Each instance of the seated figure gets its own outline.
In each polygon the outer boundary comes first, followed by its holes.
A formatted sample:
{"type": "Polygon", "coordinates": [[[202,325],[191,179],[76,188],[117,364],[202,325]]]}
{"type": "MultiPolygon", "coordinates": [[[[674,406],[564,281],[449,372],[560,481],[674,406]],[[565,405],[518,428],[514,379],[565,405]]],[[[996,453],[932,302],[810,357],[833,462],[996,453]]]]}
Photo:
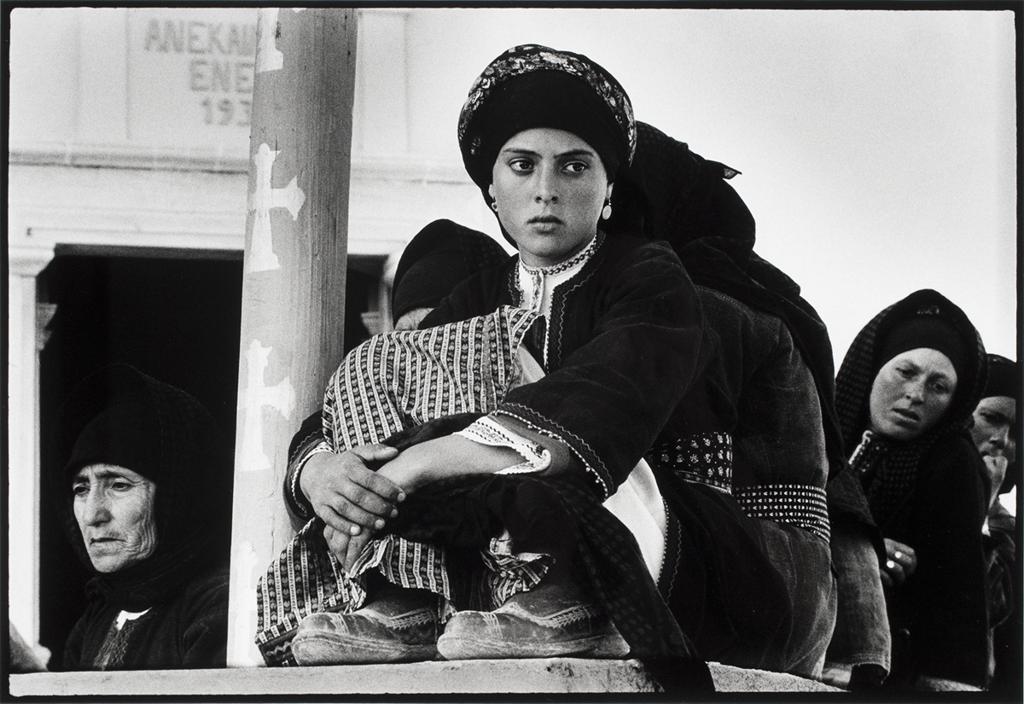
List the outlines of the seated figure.
{"type": "Polygon", "coordinates": [[[61,433],[68,446],[66,463],[52,479],[71,546],[95,574],[87,585],[88,605],[70,633],[65,646],[63,669],[71,670],[174,669],[224,667],[227,635],[228,572],[227,568],[231,505],[231,464],[229,452],[209,413],[192,396],[126,365],[115,365],[92,375],[75,388],[64,407],[61,433]]]}
{"type": "MultiPolygon", "coordinates": [[[[778,546],[800,545],[808,561],[825,566],[803,581],[814,601],[811,627],[798,631],[800,580],[775,564],[763,530],[770,519],[751,516],[725,486],[693,481],[666,467],[650,483],[634,482],[640,458],[655,446],[683,397],[695,390],[692,419],[708,408],[702,376],[711,351],[695,291],[669,247],[621,232],[606,235],[598,225],[614,210],[608,199],[635,142],[631,112],[621,89],[587,58],[531,45],[510,50],[489,66],[467,99],[460,130],[464,161],[520,255],[462,282],[413,332],[382,336],[348,357],[329,385],[322,416],[324,447],[293,462],[288,490],[298,510],[319,517],[299,533],[307,545],[283,554],[262,583],[260,646],[269,663],[328,663],[471,657],[608,656],[707,658],[723,652],[747,665],[814,670],[831,620],[820,410],[815,390],[807,386],[817,424],[806,479],[811,508],[777,531],[778,546]],[[626,489],[659,507],[648,538],[607,505],[626,489]],[[318,578],[297,583],[289,578],[289,565],[314,565],[318,578]],[[382,415],[399,419],[384,430],[365,430],[382,415]],[[356,502],[348,485],[375,496],[356,502]],[[290,603],[279,595],[302,590],[290,603]],[[472,413],[456,420],[457,407],[472,413]]],[[[728,464],[727,438],[709,451],[728,464]]]]}

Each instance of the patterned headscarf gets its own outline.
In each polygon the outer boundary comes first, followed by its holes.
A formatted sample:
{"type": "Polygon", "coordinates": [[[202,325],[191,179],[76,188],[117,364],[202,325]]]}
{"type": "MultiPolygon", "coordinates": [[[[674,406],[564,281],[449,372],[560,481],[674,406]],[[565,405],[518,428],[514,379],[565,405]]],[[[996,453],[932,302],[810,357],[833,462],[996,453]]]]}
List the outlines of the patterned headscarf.
{"type": "Polygon", "coordinates": [[[619,167],[630,162],[636,147],[636,130],[631,103],[623,88],[613,76],[586,56],[533,44],[512,47],[492,61],[473,84],[461,112],[458,125],[458,138],[466,170],[488,199],[487,190],[498,151],[509,138],[524,130],[539,127],[563,129],[577,135],[597,151],[608,173],[609,180],[613,180],[619,167]]]}
{"type": "Polygon", "coordinates": [[[987,358],[980,335],[962,310],[935,290],[924,289],[915,292],[877,314],[857,335],[846,354],[836,378],[836,408],[845,445],[848,449],[859,448],[852,463],[866,481],[865,490],[875,520],[881,527],[913,488],[921,458],[934,443],[943,437],[965,432],[971,422],[973,410],[981,396],[987,377],[987,358]],[[885,339],[893,329],[916,319],[923,311],[943,319],[971,352],[964,364],[951,405],[937,425],[914,440],[900,442],[874,435],[860,448],[865,432],[870,427],[869,404],[870,393],[877,372],[886,360],[880,360],[880,349],[885,339]]]}

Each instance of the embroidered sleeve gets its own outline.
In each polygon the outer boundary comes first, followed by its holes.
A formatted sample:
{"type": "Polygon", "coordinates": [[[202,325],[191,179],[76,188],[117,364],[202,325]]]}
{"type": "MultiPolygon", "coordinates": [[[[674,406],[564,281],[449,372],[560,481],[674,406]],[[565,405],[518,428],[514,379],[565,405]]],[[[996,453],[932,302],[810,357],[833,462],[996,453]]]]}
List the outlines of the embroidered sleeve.
{"type": "Polygon", "coordinates": [[[613,493],[652,444],[689,387],[705,358],[701,357],[702,320],[692,283],[688,280],[675,253],[658,242],[634,246],[622,244],[608,251],[596,268],[585,268],[553,303],[549,334],[552,353],[548,373],[543,379],[511,390],[497,411],[523,420],[566,443],[596,482],[604,498],[613,493]]]}
{"type": "Polygon", "coordinates": [[[291,515],[303,519],[308,519],[314,516],[313,509],[299,488],[299,481],[303,467],[308,459],[318,452],[330,451],[330,447],[325,440],[322,431],[321,412],[318,411],[305,420],[290,444],[288,462],[283,491],[286,505],[291,515]]]}
{"type": "Polygon", "coordinates": [[[550,465],[551,459],[550,452],[537,443],[531,441],[488,416],[484,416],[456,434],[486,446],[511,448],[522,457],[524,461],[501,470],[497,474],[514,474],[536,472],[546,469],[550,465]]]}

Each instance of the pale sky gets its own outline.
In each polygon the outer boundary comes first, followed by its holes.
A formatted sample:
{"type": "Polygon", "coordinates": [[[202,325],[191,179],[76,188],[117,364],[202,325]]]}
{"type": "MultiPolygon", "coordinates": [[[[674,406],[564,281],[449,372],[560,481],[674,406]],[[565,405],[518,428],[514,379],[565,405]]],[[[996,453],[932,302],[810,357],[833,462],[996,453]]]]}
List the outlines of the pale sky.
{"type": "Polygon", "coordinates": [[[585,53],[616,75],[631,97],[637,117],[688,143],[696,153],[728,164],[744,172],[731,182],[753,211],[758,227],[758,252],[793,276],[829,326],[838,363],[856,332],[878,311],[918,288],[936,288],[962,307],[977,325],[990,351],[1016,357],[1016,141],[1013,13],[1005,11],[645,10],[413,10],[407,36],[423,39],[410,50],[410,148],[459,164],[454,124],[471,81],[490,60],[513,44],[532,42],[585,53]]]}

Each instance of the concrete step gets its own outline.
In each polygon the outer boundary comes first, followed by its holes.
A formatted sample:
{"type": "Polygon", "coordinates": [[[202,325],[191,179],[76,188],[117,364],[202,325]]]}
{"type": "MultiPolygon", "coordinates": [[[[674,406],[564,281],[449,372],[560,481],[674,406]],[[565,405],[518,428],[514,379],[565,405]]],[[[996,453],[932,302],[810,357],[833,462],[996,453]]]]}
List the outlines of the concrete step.
{"type": "MultiPolygon", "coordinates": [[[[281,668],[247,668],[176,671],[92,672],[11,674],[8,689],[13,696],[202,695],[231,695],[454,694],[513,693],[525,694],[648,693],[660,691],[637,660],[601,660],[566,658],[521,660],[440,661],[403,664],[281,668]]],[[[738,668],[716,663],[708,663],[717,692],[837,692],[842,691],[819,682],[787,674],[738,668]]]]}

